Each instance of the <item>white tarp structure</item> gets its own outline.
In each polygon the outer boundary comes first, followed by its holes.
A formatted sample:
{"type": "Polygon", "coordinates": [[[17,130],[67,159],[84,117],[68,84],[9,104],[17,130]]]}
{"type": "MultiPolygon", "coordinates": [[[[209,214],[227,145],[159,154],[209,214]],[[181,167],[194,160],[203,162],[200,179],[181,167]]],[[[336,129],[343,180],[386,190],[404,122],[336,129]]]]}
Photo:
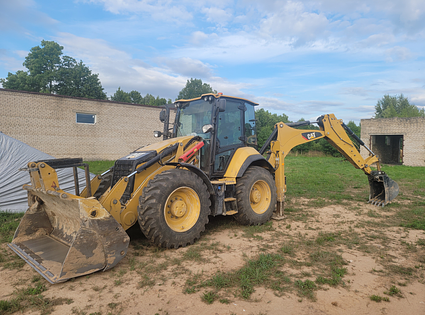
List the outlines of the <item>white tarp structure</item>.
{"type": "MultiPolygon", "coordinates": [[[[20,141],[6,135],[0,132],[0,211],[15,212],[24,212],[28,209],[27,191],[21,188],[25,184],[30,184],[30,177],[28,171],[21,171],[18,169],[27,167],[27,162],[49,159],[55,158],[30,146],[20,141]]],[[[73,168],[56,169],[60,188],[67,192],[75,194],[73,168]]],[[[83,169],[78,169],[78,175],[80,191],[85,187],[85,173],[83,169]]],[[[93,178],[94,174],[90,174],[90,177],[93,178]]]]}

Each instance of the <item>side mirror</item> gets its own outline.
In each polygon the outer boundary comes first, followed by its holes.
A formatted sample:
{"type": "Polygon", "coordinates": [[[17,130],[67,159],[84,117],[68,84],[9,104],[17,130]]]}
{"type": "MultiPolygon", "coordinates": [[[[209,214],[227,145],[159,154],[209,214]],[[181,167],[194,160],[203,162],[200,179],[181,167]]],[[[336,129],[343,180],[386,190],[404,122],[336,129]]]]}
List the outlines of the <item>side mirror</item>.
{"type": "Polygon", "coordinates": [[[208,133],[212,131],[213,130],[213,126],[210,124],[205,124],[207,125],[203,125],[202,128],[202,132],[204,133],[208,133]]]}
{"type": "Polygon", "coordinates": [[[219,112],[224,112],[226,108],[226,99],[220,98],[218,101],[219,112]]]}
{"type": "Polygon", "coordinates": [[[166,111],[164,108],[160,113],[159,118],[162,123],[164,123],[166,119],[166,111]]]}

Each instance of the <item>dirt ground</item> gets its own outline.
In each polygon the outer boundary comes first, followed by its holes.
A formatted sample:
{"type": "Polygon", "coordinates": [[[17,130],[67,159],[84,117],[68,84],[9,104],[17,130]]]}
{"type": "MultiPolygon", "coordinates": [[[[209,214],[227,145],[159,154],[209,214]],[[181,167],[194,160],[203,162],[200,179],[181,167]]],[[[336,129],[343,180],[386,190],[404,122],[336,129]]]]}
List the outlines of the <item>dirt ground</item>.
{"type": "MultiPolygon", "coordinates": [[[[391,226],[385,223],[393,214],[391,210],[382,210],[369,204],[334,205],[323,207],[303,207],[304,200],[296,200],[296,204],[300,211],[288,212],[284,220],[274,220],[262,228],[244,227],[239,225],[230,217],[212,218],[200,240],[191,246],[174,250],[163,250],[152,247],[135,227],[130,230],[131,243],[128,254],[114,269],[82,277],[52,286],[43,279],[36,280],[45,285],[44,297],[53,303],[47,308],[28,307],[24,310],[24,314],[133,314],[341,314],[425,314],[425,231],[391,226]],[[254,285],[254,291],[247,299],[242,297],[237,285],[219,289],[206,285],[205,281],[218,274],[231,273],[245,266],[249,260],[256,260],[261,253],[280,254],[285,260],[274,272],[286,273],[288,286],[277,289],[270,280],[254,285]],[[346,271],[340,283],[335,285],[319,284],[310,295],[303,294],[294,284],[308,279],[314,282],[321,271],[329,266],[311,261],[312,253],[323,253],[332,252],[342,257],[346,271]],[[372,295],[389,299],[378,302],[372,299],[372,295]],[[214,298],[208,302],[206,298],[211,291],[214,298]],[[391,293],[391,286],[398,290],[391,293]]],[[[29,287],[39,275],[26,264],[22,269],[1,269],[0,301],[11,299],[19,288],[29,287]]]]}

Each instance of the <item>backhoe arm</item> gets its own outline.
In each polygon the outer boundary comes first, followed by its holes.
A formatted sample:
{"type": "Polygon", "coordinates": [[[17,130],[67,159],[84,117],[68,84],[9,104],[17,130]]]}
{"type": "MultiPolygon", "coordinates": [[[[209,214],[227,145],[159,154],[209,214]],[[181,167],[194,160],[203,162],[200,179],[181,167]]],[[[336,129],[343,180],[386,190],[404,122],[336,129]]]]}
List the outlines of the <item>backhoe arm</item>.
{"type": "Polygon", "coordinates": [[[372,171],[369,166],[376,163],[378,170],[380,170],[380,166],[378,158],[370,149],[366,147],[363,141],[362,141],[344,124],[342,120],[337,120],[333,113],[319,117],[318,124],[320,128],[324,133],[325,139],[345,157],[355,168],[362,169],[368,176],[372,171]],[[354,138],[357,140],[358,144],[365,146],[367,149],[371,154],[365,161],[362,157],[348,135],[347,132],[354,138]]]}
{"type": "Polygon", "coordinates": [[[298,129],[292,128],[311,124],[307,121],[287,124],[281,122],[275,125],[275,129],[260,151],[261,155],[270,144],[270,154],[268,160],[275,169],[275,178],[277,190],[278,210],[282,214],[284,200],[286,189],[286,179],[284,173],[284,159],[291,149],[298,145],[324,138],[344,156],[355,168],[360,169],[368,176],[370,187],[370,201],[379,205],[384,205],[396,197],[398,193],[398,185],[388,177],[385,173],[380,170],[379,159],[342,121],[337,119],[333,114],[328,114],[320,117],[317,123],[321,130],[298,129]],[[353,143],[348,134],[350,134],[359,144],[364,146],[372,154],[364,160],[353,143]],[[370,166],[376,162],[378,171],[372,171],[370,166]]]}

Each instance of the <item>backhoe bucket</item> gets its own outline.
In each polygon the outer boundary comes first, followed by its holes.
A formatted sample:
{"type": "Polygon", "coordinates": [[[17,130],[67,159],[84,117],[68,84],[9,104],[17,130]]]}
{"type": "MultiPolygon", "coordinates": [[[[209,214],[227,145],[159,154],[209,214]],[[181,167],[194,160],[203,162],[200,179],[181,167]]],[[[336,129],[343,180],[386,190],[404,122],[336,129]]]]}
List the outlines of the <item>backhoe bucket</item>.
{"type": "Polygon", "coordinates": [[[370,193],[369,202],[375,205],[379,206],[383,206],[387,204],[394,199],[398,195],[399,191],[399,187],[397,183],[391,179],[382,171],[372,171],[372,173],[368,176],[370,188],[370,193]]]}
{"type": "Polygon", "coordinates": [[[24,215],[9,247],[14,251],[38,272],[51,283],[63,282],[71,278],[89,274],[101,270],[106,270],[112,268],[125,256],[129,243],[129,237],[121,226],[95,198],[83,198],[65,193],[61,193],[51,190],[35,189],[27,186],[30,207],[24,215]]]}

